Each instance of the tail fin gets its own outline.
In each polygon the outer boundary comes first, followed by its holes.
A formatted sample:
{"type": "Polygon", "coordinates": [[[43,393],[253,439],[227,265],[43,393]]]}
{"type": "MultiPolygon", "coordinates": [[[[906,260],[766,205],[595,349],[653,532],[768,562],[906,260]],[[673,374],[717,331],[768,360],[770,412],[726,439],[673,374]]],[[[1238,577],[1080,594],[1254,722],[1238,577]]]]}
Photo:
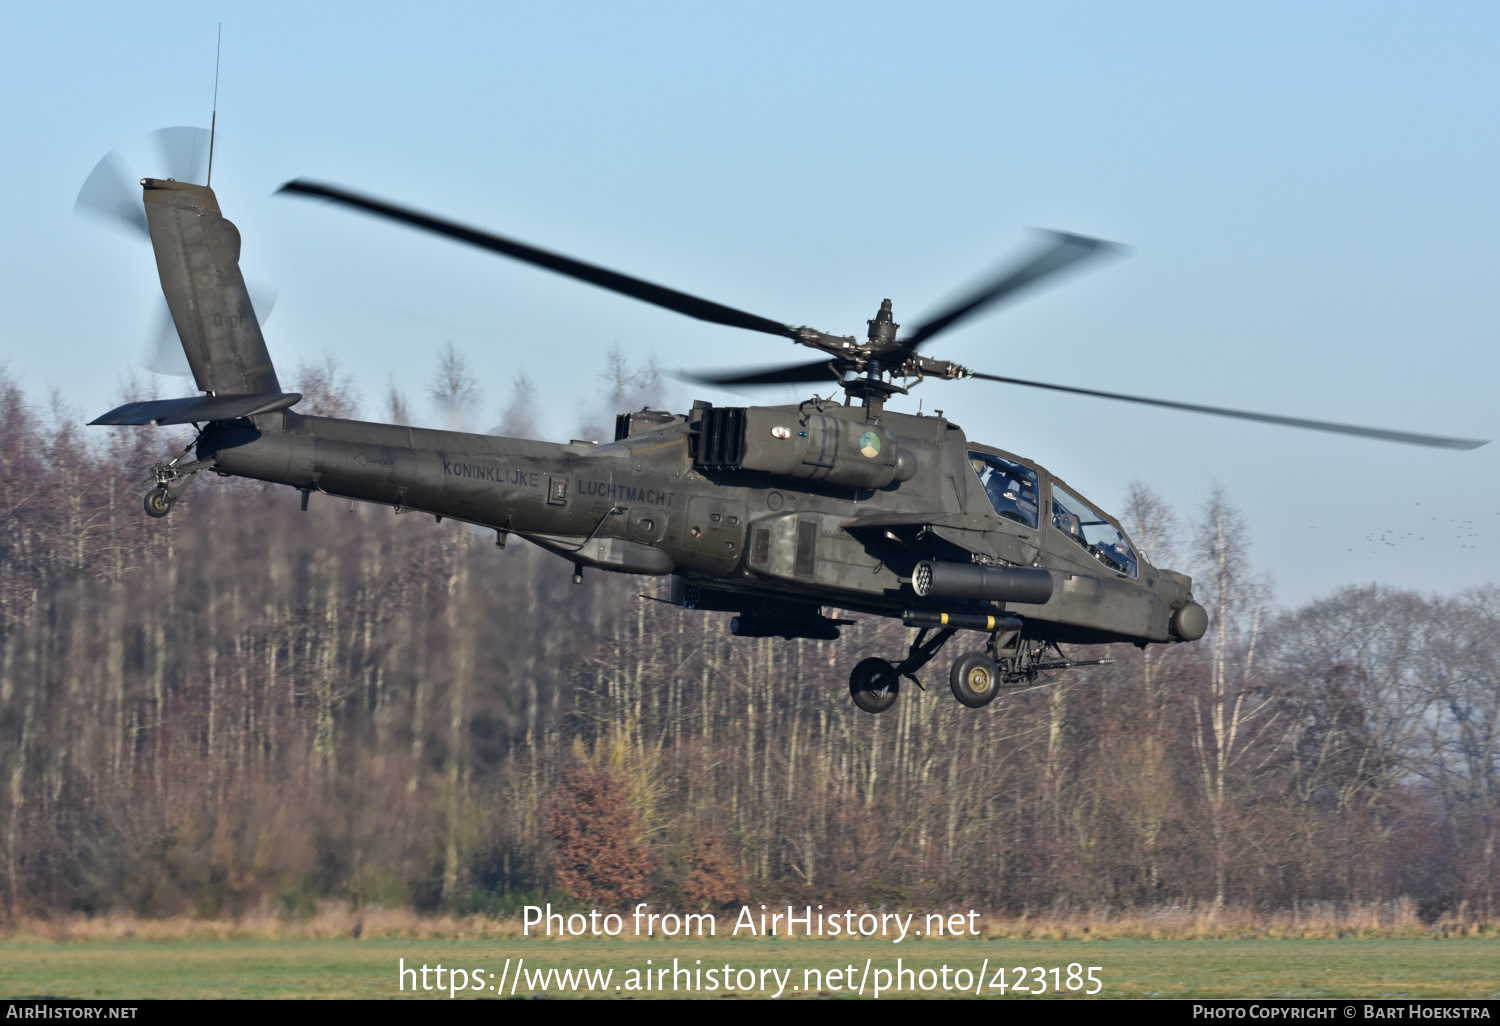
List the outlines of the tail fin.
{"type": "Polygon", "coordinates": [[[163,291],[198,388],[217,396],[278,394],[281,390],[239,267],[240,233],[221,213],[212,189],[179,181],[143,178],[145,209],[163,291]]]}

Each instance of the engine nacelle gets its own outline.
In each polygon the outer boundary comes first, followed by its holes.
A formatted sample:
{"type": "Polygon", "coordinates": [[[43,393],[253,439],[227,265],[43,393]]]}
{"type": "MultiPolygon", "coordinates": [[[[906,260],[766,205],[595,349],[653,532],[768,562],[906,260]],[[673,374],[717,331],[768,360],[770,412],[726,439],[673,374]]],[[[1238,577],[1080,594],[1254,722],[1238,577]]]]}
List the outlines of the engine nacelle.
{"type": "Polygon", "coordinates": [[[877,489],[913,477],[918,469],[913,454],[901,448],[897,437],[889,429],[869,421],[795,409],[760,407],[711,407],[693,411],[698,432],[694,466],[707,471],[757,471],[784,478],[863,489],[877,489]]]}
{"type": "Polygon", "coordinates": [[[950,598],[1044,605],[1052,596],[1054,584],[1052,575],[1046,569],[1025,567],[1007,567],[927,561],[918,563],[913,573],[912,586],[918,597],[950,598]]]}

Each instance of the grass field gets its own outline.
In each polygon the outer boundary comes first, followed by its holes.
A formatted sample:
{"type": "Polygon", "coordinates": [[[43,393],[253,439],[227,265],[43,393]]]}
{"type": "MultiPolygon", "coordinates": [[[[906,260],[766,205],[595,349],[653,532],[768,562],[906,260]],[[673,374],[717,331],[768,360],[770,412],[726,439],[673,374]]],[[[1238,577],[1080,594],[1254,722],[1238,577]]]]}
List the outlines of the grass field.
{"type": "MultiPolygon", "coordinates": [[[[1500,941],[1492,939],[1173,940],[1049,941],[973,940],[888,943],[806,940],[631,941],[280,939],[276,940],[78,941],[13,941],[0,943],[0,995],[119,999],[172,998],[378,998],[408,996],[449,1000],[447,991],[397,991],[397,963],[434,966],[461,967],[483,971],[477,978],[488,989],[463,995],[496,997],[493,987],[503,976],[514,982],[515,960],[525,958],[525,970],[613,969],[609,984],[597,997],[768,997],[776,987],[759,969],[792,970],[781,999],[805,998],[804,969],[827,970],[853,965],[856,985],[869,958],[873,968],[894,970],[899,956],[905,968],[938,970],[943,964],[975,974],[988,961],[987,983],[999,965],[1007,967],[1007,983],[1016,982],[1015,967],[1060,967],[1064,981],[1069,963],[1101,967],[1104,997],[1235,997],[1500,998],[1500,941]],[[668,992],[614,990],[627,982],[627,971],[671,966],[674,956],[680,967],[752,969],[770,992],[716,986],[684,994],[668,992]]],[[[961,997],[974,995],[943,990],[936,973],[923,979],[937,986],[917,996],[961,997]]],[[[852,997],[833,980],[824,976],[821,992],[832,997],[852,997]]],[[[1036,999],[1007,990],[1004,1000],[1036,999]]],[[[530,996],[524,977],[514,996],[530,996]]],[[[866,977],[865,998],[873,997],[870,977],[866,977]]],[[[546,992],[564,997],[554,983],[546,992]]]]}

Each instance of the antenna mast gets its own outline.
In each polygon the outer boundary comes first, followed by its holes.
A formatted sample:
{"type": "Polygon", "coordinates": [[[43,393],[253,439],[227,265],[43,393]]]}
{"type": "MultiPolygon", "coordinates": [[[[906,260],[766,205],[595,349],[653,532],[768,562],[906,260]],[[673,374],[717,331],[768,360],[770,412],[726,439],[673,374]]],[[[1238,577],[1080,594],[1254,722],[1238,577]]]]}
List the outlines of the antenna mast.
{"type": "Polygon", "coordinates": [[[213,107],[211,118],[211,133],[206,186],[211,187],[212,168],[216,128],[217,93],[219,81],[220,61],[222,38],[222,23],[219,23],[216,45],[216,62],[213,107]]]}

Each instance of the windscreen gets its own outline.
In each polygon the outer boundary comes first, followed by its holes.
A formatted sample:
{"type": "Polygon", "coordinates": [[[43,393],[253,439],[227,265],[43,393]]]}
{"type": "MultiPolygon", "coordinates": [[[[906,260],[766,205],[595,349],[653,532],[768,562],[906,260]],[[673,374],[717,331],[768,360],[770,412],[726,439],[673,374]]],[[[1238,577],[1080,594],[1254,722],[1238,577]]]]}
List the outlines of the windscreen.
{"type": "Polygon", "coordinates": [[[1138,576],[1138,560],[1124,535],[1095,511],[1060,486],[1052,484],[1052,525],[1112,570],[1134,578],[1138,576]]]}

